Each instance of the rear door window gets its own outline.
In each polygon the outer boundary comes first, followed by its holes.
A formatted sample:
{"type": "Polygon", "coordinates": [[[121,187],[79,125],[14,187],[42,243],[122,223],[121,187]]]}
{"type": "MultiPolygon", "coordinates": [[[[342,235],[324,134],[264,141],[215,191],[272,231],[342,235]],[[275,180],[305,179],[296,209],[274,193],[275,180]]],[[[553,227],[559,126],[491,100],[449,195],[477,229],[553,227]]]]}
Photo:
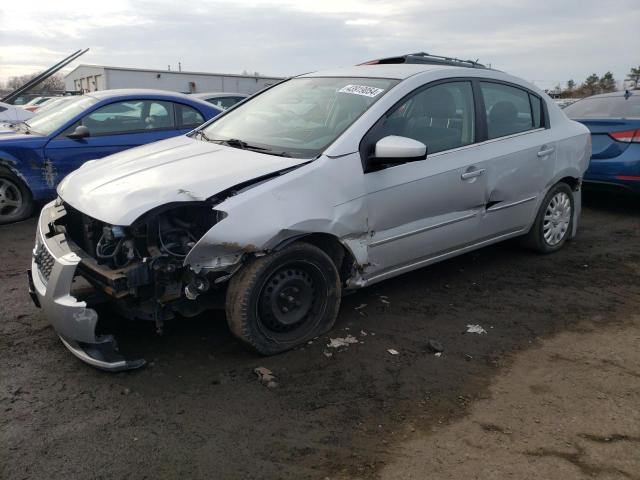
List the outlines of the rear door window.
{"type": "Polygon", "coordinates": [[[530,94],[525,90],[507,85],[490,82],[479,82],[485,105],[488,133],[488,138],[492,139],[523,132],[539,127],[541,120],[541,104],[538,103],[537,112],[532,110],[532,101],[530,101],[530,94]]]}
{"type": "Polygon", "coordinates": [[[176,112],[177,114],[178,128],[192,128],[204,123],[204,117],[199,111],[192,107],[186,105],[180,104],[175,104],[176,112]]]}

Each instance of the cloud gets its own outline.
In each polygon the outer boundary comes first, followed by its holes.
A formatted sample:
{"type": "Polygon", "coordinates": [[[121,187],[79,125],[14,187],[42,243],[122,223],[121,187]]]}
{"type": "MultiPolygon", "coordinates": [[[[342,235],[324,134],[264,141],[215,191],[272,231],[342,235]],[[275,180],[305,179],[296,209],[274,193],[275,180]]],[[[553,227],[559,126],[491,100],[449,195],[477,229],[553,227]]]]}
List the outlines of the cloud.
{"type": "Polygon", "coordinates": [[[164,68],[181,62],[184,70],[237,73],[246,70],[273,75],[289,75],[343,65],[351,65],[375,58],[417,51],[476,59],[547,87],[571,78],[580,81],[593,72],[601,74],[610,69],[619,80],[639,61],[633,47],[621,48],[636,39],[640,16],[636,0],[618,0],[615,10],[593,0],[540,1],[530,0],[459,0],[454,3],[431,0],[387,1],[336,0],[312,1],[290,0],[203,0],[189,5],[165,0],[111,0],[99,3],[64,0],[34,0],[28,4],[13,2],[3,5],[0,15],[0,81],[9,76],[45,68],[79,48],[90,47],[91,51],[80,62],[147,68],[164,68]]]}
{"type": "Polygon", "coordinates": [[[345,23],[346,25],[363,26],[375,25],[379,23],[380,21],[375,19],[371,19],[359,18],[358,19],[354,19],[346,20],[345,23]]]}

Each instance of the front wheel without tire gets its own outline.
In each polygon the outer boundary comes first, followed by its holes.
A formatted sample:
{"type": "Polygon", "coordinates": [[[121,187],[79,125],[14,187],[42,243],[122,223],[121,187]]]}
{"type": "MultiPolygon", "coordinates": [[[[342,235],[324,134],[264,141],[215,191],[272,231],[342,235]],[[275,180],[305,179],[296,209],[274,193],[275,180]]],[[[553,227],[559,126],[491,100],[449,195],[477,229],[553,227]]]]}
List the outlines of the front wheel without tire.
{"type": "Polygon", "coordinates": [[[341,285],[337,268],[329,256],[320,249],[307,243],[297,242],[273,254],[252,259],[232,277],[227,291],[226,306],[227,321],[233,334],[255,351],[267,355],[278,353],[292,348],[328,331],[333,325],[339,309],[341,294],[341,285]]]}
{"type": "Polygon", "coordinates": [[[535,221],[530,231],[524,238],[525,245],[542,253],[551,253],[560,249],[570,237],[573,227],[575,209],[573,192],[567,183],[558,183],[549,190],[542,202],[535,221]]]}

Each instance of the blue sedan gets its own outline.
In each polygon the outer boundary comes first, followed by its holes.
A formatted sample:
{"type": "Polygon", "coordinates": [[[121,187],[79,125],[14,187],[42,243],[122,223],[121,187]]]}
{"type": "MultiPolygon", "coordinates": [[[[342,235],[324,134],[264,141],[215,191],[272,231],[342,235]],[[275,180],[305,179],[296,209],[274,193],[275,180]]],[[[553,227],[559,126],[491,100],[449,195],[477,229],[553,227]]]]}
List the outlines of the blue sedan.
{"type": "Polygon", "coordinates": [[[24,122],[16,123],[10,126],[10,132],[4,131],[0,136],[0,224],[20,220],[30,215],[36,202],[53,198],[57,183],[69,173],[87,161],[97,159],[134,147],[183,134],[219,114],[221,110],[206,102],[188,95],[165,91],[143,90],[106,90],[75,97],[60,106],[24,122]]]}
{"type": "Polygon", "coordinates": [[[640,91],[636,91],[616,92],[592,96],[579,101],[565,108],[564,111],[569,117],[586,125],[592,133],[592,153],[590,165],[583,180],[589,184],[640,193],[640,91]]]}

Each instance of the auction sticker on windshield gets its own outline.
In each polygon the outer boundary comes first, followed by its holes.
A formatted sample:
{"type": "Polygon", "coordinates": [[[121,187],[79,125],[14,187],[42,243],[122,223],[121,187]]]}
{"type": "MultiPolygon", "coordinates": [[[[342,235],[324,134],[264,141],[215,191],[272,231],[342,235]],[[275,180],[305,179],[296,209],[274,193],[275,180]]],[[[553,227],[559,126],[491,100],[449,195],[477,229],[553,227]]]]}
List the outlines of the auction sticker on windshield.
{"type": "Polygon", "coordinates": [[[340,93],[347,93],[366,96],[369,97],[375,97],[384,91],[384,89],[373,87],[358,85],[349,84],[337,91],[340,93]]]}

